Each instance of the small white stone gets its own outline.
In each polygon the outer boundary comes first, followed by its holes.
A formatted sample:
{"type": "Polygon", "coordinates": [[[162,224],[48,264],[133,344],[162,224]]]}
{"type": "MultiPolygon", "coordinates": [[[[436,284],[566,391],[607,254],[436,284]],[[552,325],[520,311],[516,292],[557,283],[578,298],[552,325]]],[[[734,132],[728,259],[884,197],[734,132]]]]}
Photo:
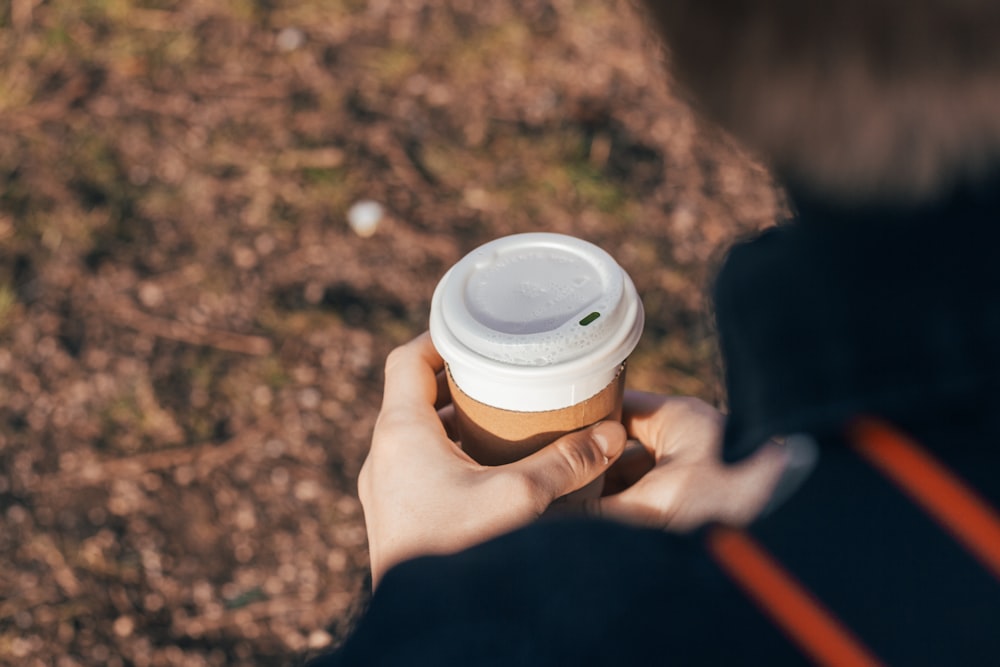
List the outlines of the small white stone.
{"type": "Polygon", "coordinates": [[[384,217],[385,213],[384,207],[377,202],[370,200],[364,200],[356,203],[349,209],[347,216],[348,222],[354,232],[359,236],[366,238],[372,236],[375,232],[378,225],[384,217]]]}
{"type": "Polygon", "coordinates": [[[305,42],[305,35],[300,29],[293,27],[286,27],[279,32],[276,39],[276,44],[279,50],[287,52],[293,51],[303,46],[305,42]]]}

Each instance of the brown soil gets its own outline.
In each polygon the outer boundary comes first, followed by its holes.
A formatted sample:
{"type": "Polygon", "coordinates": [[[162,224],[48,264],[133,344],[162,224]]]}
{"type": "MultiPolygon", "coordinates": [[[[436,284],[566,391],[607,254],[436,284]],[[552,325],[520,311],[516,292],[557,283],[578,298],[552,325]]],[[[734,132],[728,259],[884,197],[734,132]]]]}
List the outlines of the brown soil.
{"type": "Polygon", "coordinates": [[[287,665],[339,641],[366,595],[366,536],[354,486],[380,400],[382,360],[391,348],[425,329],[432,287],[449,265],[478,244],[513,231],[546,230],[575,234],[605,247],[631,273],[646,304],[648,327],[628,370],[630,386],[721,399],[705,294],[712,268],[729,240],[770,222],[781,205],[768,174],[725,138],[705,130],[670,89],[642,20],[626,0],[407,1],[363,0],[11,0],[0,4],[0,642],[0,662],[15,665],[287,665]],[[363,198],[382,202],[387,213],[372,237],[358,236],[346,223],[347,208],[363,198]]]}

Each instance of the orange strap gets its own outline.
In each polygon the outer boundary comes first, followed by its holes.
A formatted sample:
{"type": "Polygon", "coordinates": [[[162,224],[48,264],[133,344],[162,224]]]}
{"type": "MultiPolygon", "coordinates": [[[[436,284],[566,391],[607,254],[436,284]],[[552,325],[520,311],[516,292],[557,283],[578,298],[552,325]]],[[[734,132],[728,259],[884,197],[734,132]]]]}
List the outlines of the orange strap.
{"type": "Polygon", "coordinates": [[[745,532],[735,529],[718,527],[711,530],[708,536],[708,549],[723,568],[775,621],[808,654],[819,664],[849,667],[881,664],[851,632],[745,532]]]}
{"type": "Polygon", "coordinates": [[[1000,516],[984,501],[921,447],[891,426],[871,418],[863,418],[855,421],[849,429],[849,435],[856,448],[868,461],[896,483],[941,524],[947,529],[996,576],[1000,579],[1000,516]]]}

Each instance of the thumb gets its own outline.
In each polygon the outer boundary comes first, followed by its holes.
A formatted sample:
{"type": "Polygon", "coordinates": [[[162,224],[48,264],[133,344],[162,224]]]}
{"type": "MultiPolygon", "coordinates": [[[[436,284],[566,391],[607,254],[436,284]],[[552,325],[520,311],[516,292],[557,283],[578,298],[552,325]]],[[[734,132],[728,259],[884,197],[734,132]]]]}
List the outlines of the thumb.
{"type": "Polygon", "coordinates": [[[734,492],[730,496],[725,518],[729,518],[729,523],[738,525],[747,523],[758,516],[769,513],[791,496],[814,468],[818,454],[815,442],[807,436],[789,436],[784,444],[768,443],[763,446],[749,459],[727,469],[734,492]]]}
{"type": "Polygon", "coordinates": [[[564,436],[533,454],[510,465],[510,469],[524,474],[541,493],[546,505],[553,500],[583,487],[600,476],[621,454],[625,448],[626,436],[624,427],[619,422],[605,421],[564,436]]]}

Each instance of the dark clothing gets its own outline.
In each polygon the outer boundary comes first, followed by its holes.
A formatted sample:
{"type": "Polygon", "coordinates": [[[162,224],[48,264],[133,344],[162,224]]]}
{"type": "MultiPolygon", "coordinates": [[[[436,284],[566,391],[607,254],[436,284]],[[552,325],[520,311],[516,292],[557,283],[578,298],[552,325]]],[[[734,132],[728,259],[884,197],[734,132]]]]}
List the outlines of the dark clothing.
{"type": "Polygon", "coordinates": [[[727,460],[737,460],[772,435],[806,431],[833,434],[850,416],[865,412],[883,415],[908,428],[922,428],[913,420],[922,417],[949,426],[956,425],[948,411],[988,411],[1000,385],[1000,176],[975,187],[962,187],[935,202],[915,208],[881,206],[857,210],[833,208],[801,192],[792,197],[798,213],[798,221],[774,229],[731,252],[716,284],[716,308],[721,345],[726,364],[730,412],[726,438],[727,460]]]}
{"type": "Polygon", "coordinates": [[[596,521],[542,522],[453,556],[420,558],[389,571],[352,638],[325,665],[588,665],[863,663],[867,661],[903,665],[1000,665],[1000,517],[1000,459],[1000,188],[994,183],[954,191],[936,203],[915,208],[836,209],[801,194],[794,198],[799,218],[733,250],[719,278],[715,297],[731,406],[724,451],[735,461],[772,436],[808,432],[820,443],[819,464],[791,499],[743,532],[711,527],[683,537],[596,521]]]}

